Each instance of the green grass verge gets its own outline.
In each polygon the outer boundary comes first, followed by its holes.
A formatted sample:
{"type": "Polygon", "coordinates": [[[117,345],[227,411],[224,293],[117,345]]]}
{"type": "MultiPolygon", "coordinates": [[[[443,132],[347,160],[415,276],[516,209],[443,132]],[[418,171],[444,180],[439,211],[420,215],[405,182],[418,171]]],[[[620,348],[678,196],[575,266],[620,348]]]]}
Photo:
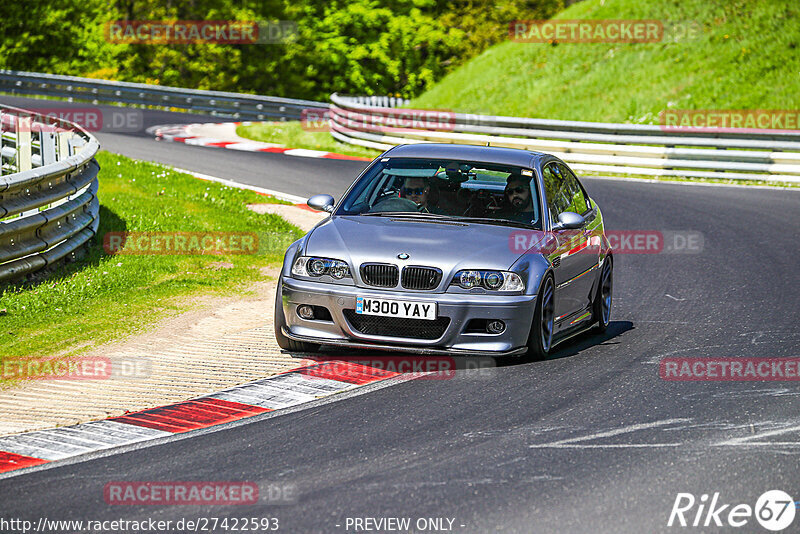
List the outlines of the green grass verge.
{"type": "Polygon", "coordinates": [[[433,88],[411,102],[409,107],[447,109],[464,112],[554,119],[658,124],[658,112],[667,109],[727,109],[798,110],[800,90],[800,3],[751,0],[712,2],[705,0],[669,0],[654,2],[638,0],[585,0],[569,7],[554,18],[563,19],[659,19],[669,28],[674,21],[699,27],[696,37],[655,43],[610,44],[606,43],[560,43],[546,44],[507,42],[494,46],[447,76],[433,88]]]}
{"type": "Polygon", "coordinates": [[[309,131],[303,128],[300,121],[256,123],[249,125],[241,125],[237,127],[237,134],[243,137],[263,142],[280,144],[290,148],[299,148],[324,151],[359,157],[374,158],[381,154],[381,151],[358,146],[341,143],[335,139],[326,131],[309,131]]]}
{"type": "MultiPolygon", "coordinates": [[[[264,277],[259,268],[279,263],[287,246],[302,235],[301,231],[276,215],[259,215],[247,209],[245,204],[275,201],[252,192],[203,181],[160,165],[138,161],[102,151],[96,158],[101,165],[99,197],[101,205],[99,235],[85,259],[67,266],[42,282],[32,286],[11,286],[0,290],[0,336],[1,358],[35,359],[76,355],[96,345],[116,340],[151,326],[162,318],[191,308],[194,297],[201,295],[228,295],[246,292],[249,284],[264,277]],[[258,234],[257,254],[195,255],[107,255],[102,246],[102,236],[109,232],[245,232],[258,234]],[[224,266],[212,266],[216,262],[225,262],[224,266]]],[[[0,385],[9,383],[0,379],[0,385]]]]}

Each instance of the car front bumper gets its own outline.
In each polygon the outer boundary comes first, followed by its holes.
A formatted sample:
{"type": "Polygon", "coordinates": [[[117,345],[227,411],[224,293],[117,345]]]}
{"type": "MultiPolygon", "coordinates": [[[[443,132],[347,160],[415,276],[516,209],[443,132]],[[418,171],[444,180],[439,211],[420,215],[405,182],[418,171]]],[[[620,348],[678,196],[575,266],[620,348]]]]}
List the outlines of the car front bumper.
{"type": "Polygon", "coordinates": [[[283,331],[288,338],[313,343],[344,347],[402,351],[425,355],[443,354],[454,355],[514,355],[524,353],[534,311],[535,295],[511,295],[436,293],[371,289],[287,278],[283,278],[279,288],[286,324],[283,331]],[[423,302],[435,302],[438,307],[437,316],[451,319],[438,339],[424,339],[368,334],[358,331],[344,315],[344,310],[355,310],[357,296],[423,302]],[[502,334],[464,332],[471,319],[502,320],[507,326],[502,334]],[[303,304],[325,307],[331,313],[332,321],[301,319],[297,313],[297,307],[303,304]]]}

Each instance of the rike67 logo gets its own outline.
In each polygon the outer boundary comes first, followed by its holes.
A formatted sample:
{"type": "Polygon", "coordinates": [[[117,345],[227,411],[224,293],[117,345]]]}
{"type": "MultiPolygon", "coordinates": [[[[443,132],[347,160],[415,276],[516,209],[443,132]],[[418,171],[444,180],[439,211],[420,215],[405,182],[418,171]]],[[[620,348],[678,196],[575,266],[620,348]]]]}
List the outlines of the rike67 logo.
{"type": "Polygon", "coordinates": [[[698,500],[692,493],[678,493],[675,500],[667,523],[668,527],[707,527],[714,526],[721,527],[725,526],[738,528],[749,524],[753,516],[763,528],[772,531],[781,531],[790,526],[794,520],[796,512],[796,504],[790,495],[780,490],[771,490],[762,494],[757,500],[754,507],[744,503],[734,505],[725,503],[720,498],[720,492],[714,493],[710,500],[708,494],[702,494],[698,500]]]}

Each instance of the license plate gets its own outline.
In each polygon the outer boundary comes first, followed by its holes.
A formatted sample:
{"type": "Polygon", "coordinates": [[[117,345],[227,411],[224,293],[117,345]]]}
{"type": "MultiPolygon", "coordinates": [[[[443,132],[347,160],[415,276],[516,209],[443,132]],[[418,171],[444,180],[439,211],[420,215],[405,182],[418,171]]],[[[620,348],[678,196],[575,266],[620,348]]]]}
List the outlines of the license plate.
{"type": "Polygon", "coordinates": [[[362,297],[357,297],[356,304],[356,313],[360,314],[402,318],[409,318],[431,320],[437,319],[437,303],[404,301],[362,297]]]}

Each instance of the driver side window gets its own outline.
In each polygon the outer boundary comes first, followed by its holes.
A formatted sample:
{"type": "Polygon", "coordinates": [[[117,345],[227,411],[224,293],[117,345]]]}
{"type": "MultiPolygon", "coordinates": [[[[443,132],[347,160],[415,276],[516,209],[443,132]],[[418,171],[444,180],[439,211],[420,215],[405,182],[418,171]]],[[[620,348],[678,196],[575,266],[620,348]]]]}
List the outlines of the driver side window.
{"type": "Polygon", "coordinates": [[[559,214],[565,211],[569,211],[569,207],[571,198],[567,190],[567,184],[560,170],[555,162],[549,162],[543,169],[543,180],[549,215],[552,223],[557,222],[559,214]]]}
{"type": "Polygon", "coordinates": [[[571,211],[578,214],[583,215],[588,211],[588,204],[582,188],[574,174],[563,164],[558,164],[556,168],[560,169],[566,185],[567,194],[569,198],[569,205],[566,211],[571,211]]]}

